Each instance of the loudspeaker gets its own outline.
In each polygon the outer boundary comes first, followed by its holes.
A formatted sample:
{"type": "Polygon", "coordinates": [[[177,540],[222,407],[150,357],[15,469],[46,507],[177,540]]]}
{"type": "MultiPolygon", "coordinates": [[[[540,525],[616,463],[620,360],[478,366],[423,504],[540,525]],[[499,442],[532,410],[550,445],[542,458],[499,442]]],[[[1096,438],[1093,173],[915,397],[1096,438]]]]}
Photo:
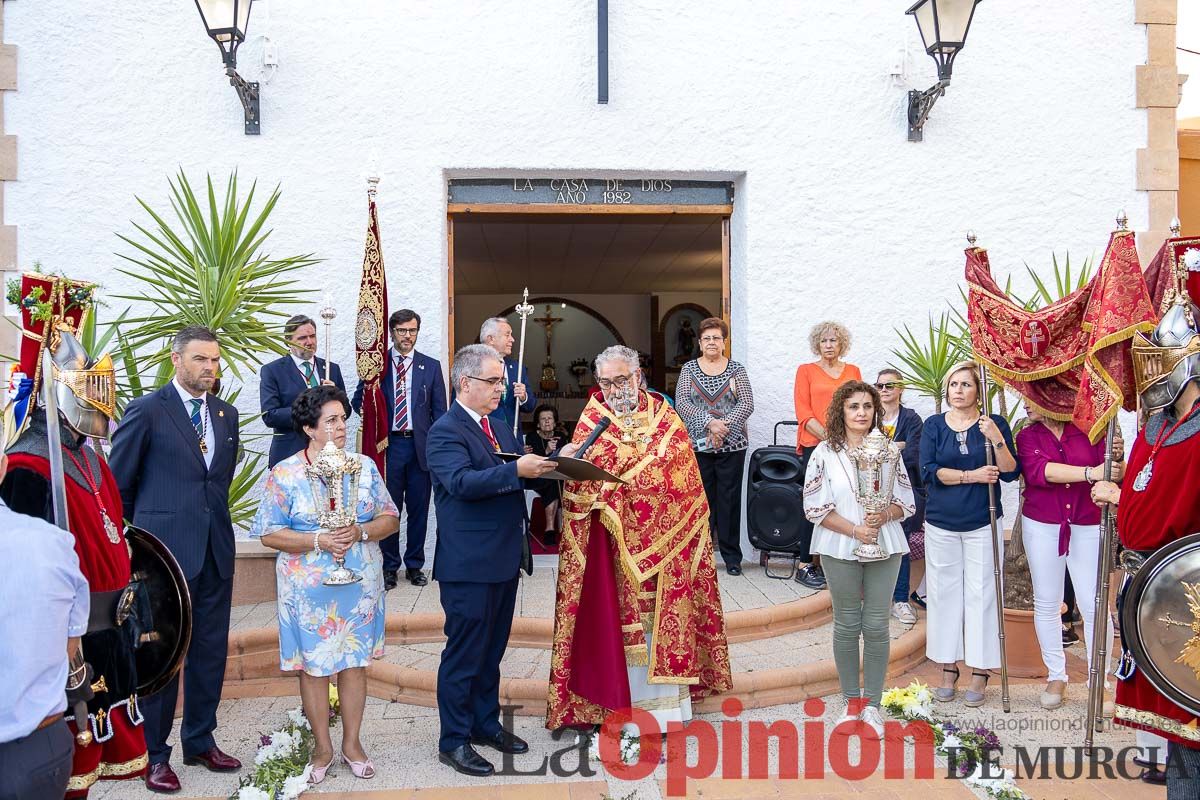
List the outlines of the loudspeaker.
{"type": "Polygon", "coordinates": [[[774,445],[757,449],[752,453],[748,472],[747,505],[748,538],[753,547],[764,552],[794,554],[801,553],[800,539],[803,529],[810,525],[805,518],[803,506],[803,489],[807,459],[806,455],[796,451],[795,447],[774,445]]]}

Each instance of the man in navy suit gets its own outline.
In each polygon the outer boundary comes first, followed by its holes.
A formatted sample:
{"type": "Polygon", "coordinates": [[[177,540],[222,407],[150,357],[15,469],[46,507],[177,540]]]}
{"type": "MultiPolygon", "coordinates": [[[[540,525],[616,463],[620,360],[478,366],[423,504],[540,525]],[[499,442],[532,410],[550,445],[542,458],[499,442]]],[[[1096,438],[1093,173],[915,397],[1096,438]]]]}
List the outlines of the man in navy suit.
{"type": "Polygon", "coordinates": [[[514,341],[511,325],[502,316],[487,319],[482,325],[480,332],[480,342],[493,347],[504,359],[504,372],[506,387],[502,394],[501,401],[496,413],[497,420],[502,421],[510,432],[514,429],[514,421],[518,414],[514,397],[520,399],[520,413],[532,413],[537,403],[536,397],[528,386],[528,370],[522,364],[518,375],[518,363],[511,358],[514,341]]]}
{"type": "MultiPolygon", "coordinates": [[[[192,634],[184,669],[184,705],[181,735],[184,764],[201,764],[213,771],[237,771],[242,763],[218,749],[213,736],[225,670],[235,555],[234,534],[229,511],[229,491],[239,453],[238,411],[210,393],[219,368],[220,350],[216,335],[207,328],[192,325],[180,331],[173,341],[171,357],[175,372],[171,383],[130,403],[113,437],[110,464],[118,485],[126,514],[136,526],[150,531],[172,551],[187,581],[192,602],[192,634]]],[[[169,763],[172,747],[166,743],[172,728],[178,692],[178,676],[157,693],[140,701],[150,765],[145,780],[149,790],[168,793],[180,790],[180,782],[169,763]]]]}
{"type": "MultiPolygon", "coordinates": [[[[386,454],[386,485],[394,503],[407,512],[406,541],[402,562],[399,531],[379,542],[384,559],[383,570],[386,590],[396,587],[398,572],[402,563],[409,583],[422,587],[429,582],[423,571],[431,486],[426,457],[426,439],[431,426],[446,412],[446,393],[439,361],[415,351],[421,320],[417,313],[408,309],[400,309],[390,315],[389,326],[393,342],[381,381],[381,387],[391,425],[386,454]]],[[[351,404],[356,412],[361,412],[364,384],[360,379],[351,404]]]]}
{"type": "Polygon", "coordinates": [[[466,775],[488,776],[495,767],[472,748],[473,744],[487,745],[504,753],[527,753],[527,743],[501,727],[499,699],[500,666],[511,628],[527,522],[522,479],[540,478],[556,466],[554,461],[530,453],[508,463],[499,457],[498,452],[517,453],[520,446],[510,429],[500,423],[495,412],[500,401],[504,375],[503,358],[488,345],[468,345],[457,352],[450,372],[457,399],[429,431],[427,458],[433,480],[439,531],[432,574],[439,584],[447,640],[438,671],[437,697],[440,720],[439,760],[466,775]]]}
{"type": "Polygon", "coordinates": [[[345,392],[345,387],[340,367],[330,361],[326,373],[326,361],[315,356],[317,348],[316,322],[304,315],[296,315],[287,320],[284,329],[290,353],[262,366],[259,372],[260,384],[260,406],[265,424],[274,430],[269,451],[268,469],[273,468],[278,462],[303,450],[307,444],[306,438],[295,430],[292,423],[291,406],[296,397],[305,390],[322,384],[335,386],[345,392]]]}

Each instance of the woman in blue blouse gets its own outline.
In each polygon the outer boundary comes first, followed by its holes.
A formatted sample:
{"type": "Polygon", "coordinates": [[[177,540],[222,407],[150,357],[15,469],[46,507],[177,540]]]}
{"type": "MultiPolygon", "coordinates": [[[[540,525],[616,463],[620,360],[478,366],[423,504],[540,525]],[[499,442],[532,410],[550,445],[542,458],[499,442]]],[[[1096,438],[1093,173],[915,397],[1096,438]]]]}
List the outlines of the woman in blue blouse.
{"type": "MultiPolygon", "coordinates": [[[[1020,470],[1009,426],[1001,415],[982,415],[978,364],[970,360],[953,365],[943,380],[943,395],[950,408],[946,413],[925,420],[920,445],[921,476],[928,493],[925,509],[926,576],[928,593],[927,658],[943,665],[942,686],[934,690],[935,699],[945,702],[954,699],[959,673],[957,662],[962,659],[972,670],[972,679],[963,701],[969,708],[982,705],[990,669],[1000,667],[1000,656],[990,523],[988,485],[1016,480],[1020,470]],[[985,443],[990,441],[995,447],[995,466],[986,466],[985,443]]],[[[996,486],[997,517],[1004,514],[996,486]]]]}

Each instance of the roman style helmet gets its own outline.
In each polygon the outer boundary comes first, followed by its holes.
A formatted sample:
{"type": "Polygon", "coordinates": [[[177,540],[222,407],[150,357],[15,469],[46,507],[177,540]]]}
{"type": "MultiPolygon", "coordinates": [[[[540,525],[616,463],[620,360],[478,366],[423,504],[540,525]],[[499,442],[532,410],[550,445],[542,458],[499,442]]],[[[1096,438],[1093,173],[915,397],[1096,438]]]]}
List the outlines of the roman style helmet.
{"type": "Polygon", "coordinates": [[[52,380],[61,419],[75,432],[83,436],[106,438],[110,421],[114,417],[116,389],[113,363],[108,354],[95,359],[88,354],[79,337],[93,302],[94,284],[76,281],[60,276],[27,272],[10,288],[9,300],[21,308],[21,329],[20,362],[9,377],[9,390],[15,400],[23,395],[27,403],[14,403],[9,410],[10,443],[24,431],[43,379],[52,380]],[[42,376],[42,353],[48,349],[51,354],[51,376],[42,376]]]}
{"type": "Polygon", "coordinates": [[[1200,380],[1200,310],[1188,293],[1188,273],[1200,271],[1200,248],[1193,247],[1185,248],[1168,249],[1173,262],[1174,283],[1164,298],[1164,309],[1161,320],[1149,337],[1140,333],[1135,335],[1132,352],[1137,388],[1142,405],[1153,413],[1173,403],[1189,383],[1200,380]]]}

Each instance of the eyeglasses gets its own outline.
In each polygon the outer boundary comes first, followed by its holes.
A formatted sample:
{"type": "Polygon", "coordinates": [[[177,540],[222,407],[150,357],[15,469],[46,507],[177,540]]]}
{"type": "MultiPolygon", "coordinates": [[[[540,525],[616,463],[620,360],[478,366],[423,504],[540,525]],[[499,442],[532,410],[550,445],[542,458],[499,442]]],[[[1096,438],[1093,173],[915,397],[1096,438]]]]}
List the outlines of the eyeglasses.
{"type": "Polygon", "coordinates": [[[904,383],[896,381],[897,382],[875,383],[874,386],[877,390],[882,391],[886,389],[900,389],[904,387],[904,383]]]}
{"type": "Polygon", "coordinates": [[[468,375],[466,377],[470,379],[480,381],[486,383],[491,387],[494,388],[501,384],[504,380],[503,376],[494,378],[485,378],[468,375]]]}
{"type": "Polygon", "coordinates": [[[419,328],[393,328],[392,330],[393,334],[400,336],[417,336],[419,332],[419,328]]]}
{"type": "Polygon", "coordinates": [[[720,342],[724,340],[724,336],[714,335],[700,337],[700,341],[703,343],[713,343],[720,342]]]}
{"type": "Polygon", "coordinates": [[[961,431],[955,433],[959,449],[960,454],[965,455],[969,454],[967,443],[967,431],[961,431]]]}
{"type": "Polygon", "coordinates": [[[611,380],[607,379],[600,379],[597,381],[602,390],[606,391],[615,387],[621,389],[625,388],[632,380],[632,376],[626,375],[624,376],[619,376],[611,380]]]}

